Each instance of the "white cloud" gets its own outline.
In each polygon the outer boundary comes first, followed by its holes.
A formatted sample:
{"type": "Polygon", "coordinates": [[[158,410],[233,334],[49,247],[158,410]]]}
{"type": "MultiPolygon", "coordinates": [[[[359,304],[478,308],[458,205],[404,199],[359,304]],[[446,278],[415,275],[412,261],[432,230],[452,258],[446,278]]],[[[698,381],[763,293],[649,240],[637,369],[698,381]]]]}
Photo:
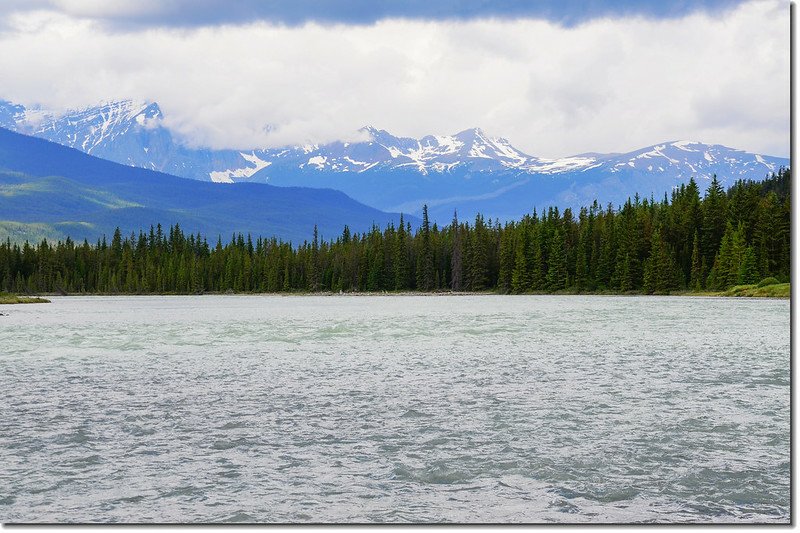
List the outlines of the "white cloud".
{"type": "Polygon", "coordinates": [[[70,16],[94,19],[121,19],[148,16],[164,16],[172,10],[177,11],[174,0],[113,0],[4,0],[3,10],[10,16],[24,15],[28,12],[49,10],[53,12],[70,16]]]}
{"type": "MultiPolygon", "coordinates": [[[[237,148],[354,139],[360,127],[369,123],[400,135],[419,136],[430,133],[453,133],[475,125],[508,140],[530,154],[553,157],[588,151],[623,151],[667,140],[689,138],[778,155],[789,154],[789,7],[784,1],[748,2],[717,17],[698,13],[679,19],[598,19],[569,29],[543,20],[408,21],[388,20],[365,26],[307,24],[299,27],[279,27],[262,23],[183,29],[156,28],[120,31],[86,19],[45,11],[12,15],[0,37],[0,98],[61,108],[93,104],[100,100],[131,98],[159,101],[173,129],[195,144],[237,148]]],[[[111,12],[125,3],[103,3],[111,12]]]]}

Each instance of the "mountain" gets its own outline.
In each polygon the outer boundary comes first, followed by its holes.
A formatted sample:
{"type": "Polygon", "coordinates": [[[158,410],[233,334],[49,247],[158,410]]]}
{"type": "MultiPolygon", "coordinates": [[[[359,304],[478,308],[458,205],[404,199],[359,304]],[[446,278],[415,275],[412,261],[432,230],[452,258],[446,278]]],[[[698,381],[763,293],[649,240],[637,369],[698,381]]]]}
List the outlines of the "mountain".
{"type": "Polygon", "coordinates": [[[441,223],[450,220],[454,210],[469,218],[479,212],[491,218],[516,219],[534,209],[555,205],[574,208],[590,204],[596,199],[603,205],[609,202],[619,204],[635,194],[660,198],[674,187],[694,177],[704,189],[715,174],[723,184],[731,184],[738,179],[762,180],[770,173],[789,166],[789,159],[753,154],[723,146],[687,141],[672,141],[621,154],[586,154],[558,159],[547,159],[530,156],[516,149],[503,139],[491,138],[478,129],[464,131],[452,136],[429,136],[418,140],[395,137],[382,130],[368,129],[374,140],[362,143],[338,143],[303,148],[302,156],[295,147],[273,155],[258,154],[265,168],[248,177],[249,181],[267,181],[274,185],[328,186],[343,191],[366,204],[393,211],[417,213],[423,204],[429,205],[431,217],[441,223]]]}
{"type": "Polygon", "coordinates": [[[256,183],[224,185],[187,179],[108,161],[45,140],[19,134],[0,128],[0,237],[12,236],[15,240],[44,236],[56,238],[95,239],[103,234],[111,235],[117,225],[127,234],[160,223],[166,227],[177,222],[187,232],[200,232],[212,239],[220,234],[225,241],[235,232],[250,233],[254,236],[275,236],[298,243],[311,238],[315,224],[324,238],[338,237],[346,224],[354,231],[366,231],[374,224],[383,225],[399,221],[399,217],[361,204],[339,191],[296,187],[278,187],[256,183]]]}
{"type": "Polygon", "coordinates": [[[4,101],[0,101],[0,126],[16,132],[41,138],[82,151],[91,155],[126,165],[144,168],[183,177],[210,181],[210,171],[200,169],[223,169],[242,164],[243,159],[238,151],[216,151],[191,149],[176,141],[168,129],[163,126],[163,113],[156,103],[125,101],[107,103],[58,115],[39,108],[30,109],[4,101]]]}
{"type": "Polygon", "coordinates": [[[163,113],[155,103],[124,101],[57,115],[0,101],[0,124],[18,131],[63,144],[112,161],[195,179],[227,183],[253,182],[284,186],[327,187],[342,191],[357,200],[383,210],[417,213],[426,202],[435,221],[447,222],[455,209],[468,218],[479,212],[493,218],[510,219],[548,205],[579,207],[596,200],[617,204],[636,193],[659,197],[694,176],[702,186],[716,174],[724,185],[739,179],[761,179],[789,163],[789,159],[750,153],[722,146],[689,141],[670,141],[626,153],[601,154],[587,153],[553,160],[532,156],[513,147],[506,139],[492,137],[477,128],[450,135],[430,135],[417,139],[395,136],[384,130],[366,126],[363,131],[368,141],[241,151],[231,150],[190,149],[175,140],[163,123],[163,113]]]}

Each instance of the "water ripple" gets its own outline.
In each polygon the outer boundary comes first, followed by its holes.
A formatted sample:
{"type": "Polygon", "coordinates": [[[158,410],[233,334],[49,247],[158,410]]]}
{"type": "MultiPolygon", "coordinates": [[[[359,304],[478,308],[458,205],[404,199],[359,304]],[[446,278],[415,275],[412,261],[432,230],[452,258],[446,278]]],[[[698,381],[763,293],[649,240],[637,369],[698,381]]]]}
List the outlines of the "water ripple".
{"type": "Polygon", "coordinates": [[[583,297],[204,297],[54,298],[51,305],[23,307],[4,317],[0,338],[0,372],[4,377],[0,443],[4,465],[0,477],[0,519],[5,522],[643,522],[789,522],[789,304],[785,301],[717,299],[583,297]]]}

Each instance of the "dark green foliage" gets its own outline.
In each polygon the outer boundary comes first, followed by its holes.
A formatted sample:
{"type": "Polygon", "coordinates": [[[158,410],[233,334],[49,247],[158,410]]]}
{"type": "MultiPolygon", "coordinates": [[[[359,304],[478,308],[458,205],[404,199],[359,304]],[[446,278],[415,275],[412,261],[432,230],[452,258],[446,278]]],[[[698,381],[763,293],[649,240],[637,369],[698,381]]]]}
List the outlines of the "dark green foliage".
{"type": "Polygon", "coordinates": [[[450,286],[454,292],[463,290],[463,282],[464,278],[463,271],[463,238],[462,236],[463,230],[461,226],[458,222],[457,213],[455,213],[450,230],[450,240],[452,241],[451,256],[451,275],[450,286]]]}
{"type": "MultiPolygon", "coordinates": [[[[517,236],[518,240],[515,247],[513,267],[511,275],[511,291],[515,294],[523,293],[531,289],[530,274],[530,269],[528,263],[528,250],[530,246],[528,239],[528,232],[522,231],[517,236]]],[[[512,247],[506,242],[505,250],[511,251],[512,247]]]]}
{"type": "Polygon", "coordinates": [[[780,283],[780,281],[774,277],[769,277],[760,281],[757,285],[759,288],[767,286],[774,285],[780,283]]]}
{"type": "Polygon", "coordinates": [[[430,223],[424,207],[422,226],[415,231],[401,217],[400,224],[353,234],[347,226],[336,240],[324,241],[315,229],[313,239],[298,246],[276,240],[234,234],[226,244],[220,237],[212,248],[201,235],[186,234],[177,224],[166,231],[159,225],[134,236],[115,231],[109,242],[104,238],[95,243],[43,240],[37,245],[0,242],[0,290],[14,293],[41,292],[91,293],[158,293],[441,290],[495,291],[513,293],[569,291],[613,291],[647,293],[667,293],[678,290],[726,289],[739,284],[753,284],[760,279],[787,280],[790,272],[790,173],[786,169],[762,182],[737,182],[726,194],[714,179],[703,199],[694,181],[673,191],[672,197],[657,201],[635,197],[616,210],[609,206],[603,211],[596,202],[574,218],[571,210],[552,208],[538,216],[537,212],[504,226],[477,216],[473,225],[454,220],[443,228],[430,223]]]}
{"type": "Polygon", "coordinates": [[[757,283],[760,278],[756,255],[752,247],[748,246],[743,255],[742,260],[739,266],[738,279],[737,285],[748,285],[757,283]]]}
{"type": "Polygon", "coordinates": [[[675,262],[675,257],[662,238],[660,231],[656,230],[651,239],[651,249],[649,257],[646,259],[645,264],[642,290],[647,293],[664,294],[668,293],[681,287],[681,275],[675,262]]]}
{"type": "Polygon", "coordinates": [[[689,288],[694,291],[699,291],[702,289],[703,281],[702,274],[703,270],[702,265],[702,260],[700,256],[698,234],[696,230],[693,239],[691,260],[690,281],[689,288]]]}
{"type": "Polygon", "coordinates": [[[726,228],[727,216],[727,197],[721,186],[715,176],[714,176],[702,204],[702,224],[701,228],[702,248],[703,256],[706,260],[708,264],[713,264],[715,253],[719,248],[726,228]]]}
{"type": "Polygon", "coordinates": [[[558,227],[552,237],[551,244],[547,277],[547,291],[557,291],[565,289],[567,285],[567,262],[566,247],[563,233],[558,227]]]}
{"type": "Polygon", "coordinates": [[[436,274],[434,270],[434,265],[433,252],[431,240],[431,230],[429,221],[427,205],[423,205],[423,221],[421,231],[420,245],[417,253],[416,276],[416,289],[424,291],[429,291],[435,288],[435,282],[436,274]]]}

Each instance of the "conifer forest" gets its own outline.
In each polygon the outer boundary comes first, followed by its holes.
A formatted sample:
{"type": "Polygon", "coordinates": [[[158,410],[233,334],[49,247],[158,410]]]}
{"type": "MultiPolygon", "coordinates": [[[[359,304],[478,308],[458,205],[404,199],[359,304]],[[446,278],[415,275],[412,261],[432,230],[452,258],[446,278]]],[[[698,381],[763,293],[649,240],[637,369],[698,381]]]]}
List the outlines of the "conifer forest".
{"type": "Polygon", "coordinates": [[[205,292],[426,291],[492,291],[500,293],[630,293],[661,294],[690,291],[717,291],[771,277],[788,282],[790,274],[790,170],[784,168],[762,181],[738,181],[725,191],[715,177],[703,191],[694,179],[659,199],[633,197],[619,207],[594,204],[576,211],[554,207],[505,224],[478,216],[472,221],[460,221],[456,214],[448,225],[430,224],[425,207],[421,226],[413,230],[407,222],[354,234],[347,227],[334,239],[315,238],[299,245],[241,234],[209,240],[201,235],[185,234],[177,225],[166,229],[159,225],[133,235],[114,234],[95,243],[66,241],[0,244],[0,290],[17,293],[196,294],[205,292]]]}

